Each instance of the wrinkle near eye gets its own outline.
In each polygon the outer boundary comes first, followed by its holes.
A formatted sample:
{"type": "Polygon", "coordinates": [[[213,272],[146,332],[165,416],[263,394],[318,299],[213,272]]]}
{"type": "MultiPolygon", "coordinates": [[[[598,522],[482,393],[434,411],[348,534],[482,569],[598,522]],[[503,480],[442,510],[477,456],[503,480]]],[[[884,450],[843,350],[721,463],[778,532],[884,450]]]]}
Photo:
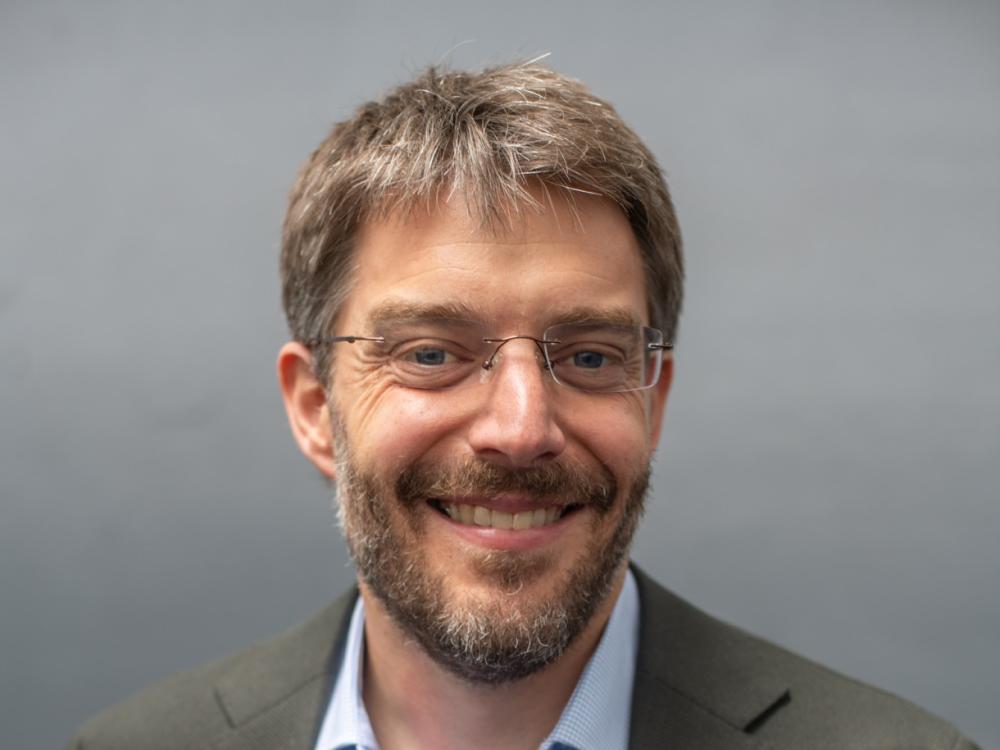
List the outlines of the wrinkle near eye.
{"type": "MultiPolygon", "coordinates": [[[[369,430],[369,421],[379,413],[381,404],[393,390],[393,384],[390,378],[377,370],[368,370],[359,378],[347,384],[347,388],[341,389],[341,393],[352,394],[345,397],[351,399],[350,413],[357,415],[358,424],[352,425],[354,434],[361,434],[358,430],[369,430]]],[[[342,404],[341,413],[344,413],[342,404]]]]}
{"type": "Polygon", "coordinates": [[[388,380],[387,357],[373,352],[367,353],[359,351],[349,361],[345,358],[336,363],[340,375],[338,379],[339,383],[345,386],[365,391],[376,387],[380,380],[388,380]]]}

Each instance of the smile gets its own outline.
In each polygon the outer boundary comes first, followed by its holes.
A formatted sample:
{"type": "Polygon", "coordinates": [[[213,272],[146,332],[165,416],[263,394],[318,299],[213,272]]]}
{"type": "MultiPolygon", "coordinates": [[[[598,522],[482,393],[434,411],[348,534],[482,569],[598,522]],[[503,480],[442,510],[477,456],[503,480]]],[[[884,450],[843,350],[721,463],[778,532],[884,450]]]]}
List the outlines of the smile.
{"type": "Polygon", "coordinates": [[[541,528],[552,524],[578,507],[574,505],[564,506],[552,506],[514,512],[496,510],[479,505],[451,503],[440,501],[431,501],[431,505],[458,523],[464,525],[486,527],[505,530],[523,530],[541,528]]]}

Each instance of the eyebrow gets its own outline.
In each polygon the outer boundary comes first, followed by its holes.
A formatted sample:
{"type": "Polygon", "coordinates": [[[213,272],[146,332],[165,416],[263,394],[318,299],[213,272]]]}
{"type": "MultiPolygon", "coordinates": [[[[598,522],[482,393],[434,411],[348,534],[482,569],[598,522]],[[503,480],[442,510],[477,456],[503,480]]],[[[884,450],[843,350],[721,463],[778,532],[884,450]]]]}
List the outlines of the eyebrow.
{"type": "Polygon", "coordinates": [[[377,305],[367,316],[369,324],[375,327],[389,325],[402,322],[432,322],[474,323],[486,318],[484,311],[475,306],[460,302],[424,303],[399,300],[387,300],[377,305]]]}
{"type": "MultiPolygon", "coordinates": [[[[456,301],[428,303],[389,299],[379,304],[367,316],[369,325],[375,328],[401,323],[430,322],[459,325],[485,325],[490,317],[483,308],[477,305],[456,301]]],[[[574,323],[590,323],[620,326],[635,326],[644,324],[632,310],[620,307],[578,306],[553,313],[542,321],[543,327],[559,324],[574,323]]]]}
{"type": "Polygon", "coordinates": [[[574,323],[584,323],[607,324],[617,326],[636,326],[644,324],[629,308],[611,307],[597,307],[581,306],[559,312],[547,321],[547,325],[574,323]]]}

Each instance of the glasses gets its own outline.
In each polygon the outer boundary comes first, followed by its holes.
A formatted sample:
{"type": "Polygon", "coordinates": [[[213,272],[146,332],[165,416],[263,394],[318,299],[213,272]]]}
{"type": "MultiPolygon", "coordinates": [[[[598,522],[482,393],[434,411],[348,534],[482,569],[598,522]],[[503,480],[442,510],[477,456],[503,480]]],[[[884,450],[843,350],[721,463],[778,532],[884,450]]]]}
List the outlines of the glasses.
{"type": "Polygon", "coordinates": [[[363,342],[371,347],[371,357],[378,358],[400,384],[406,387],[431,390],[450,389],[473,380],[477,371],[481,378],[496,366],[505,345],[520,339],[534,342],[538,350],[540,365],[549,372],[556,383],[586,392],[609,393],[643,390],[653,387],[660,378],[664,351],[671,351],[674,345],[664,342],[661,330],[644,326],[585,322],[554,325],[545,330],[540,338],[524,335],[496,338],[485,336],[479,324],[456,321],[433,323],[421,322],[389,325],[376,336],[334,336],[303,342],[312,348],[320,344],[363,342]]]}

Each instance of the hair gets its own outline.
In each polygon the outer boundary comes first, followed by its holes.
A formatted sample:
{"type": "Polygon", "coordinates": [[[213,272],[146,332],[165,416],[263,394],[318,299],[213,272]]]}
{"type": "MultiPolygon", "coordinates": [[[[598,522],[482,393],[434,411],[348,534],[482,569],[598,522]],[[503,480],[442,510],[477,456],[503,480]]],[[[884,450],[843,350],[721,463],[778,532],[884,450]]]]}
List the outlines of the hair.
{"type": "MultiPolygon", "coordinates": [[[[536,63],[515,63],[474,73],[429,69],[375,101],[361,105],[350,119],[338,123],[302,167],[291,193],[283,229],[281,259],[284,310],[294,340],[313,343],[331,334],[335,318],[351,287],[353,243],[361,223],[436,200],[442,191],[462,194],[473,217],[487,227],[511,226],[513,215],[523,207],[541,207],[528,189],[534,184],[562,191],[571,200],[575,192],[597,194],[618,204],[636,235],[644,264],[648,310],[652,324],[663,330],[667,341],[674,340],[682,301],[683,269],[680,231],[665,180],[653,155],[607,102],[594,96],[583,84],[536,63]]],[[[314,346],[316,375],[327,378],[331,362],[329,346],[314,346]]]]}

